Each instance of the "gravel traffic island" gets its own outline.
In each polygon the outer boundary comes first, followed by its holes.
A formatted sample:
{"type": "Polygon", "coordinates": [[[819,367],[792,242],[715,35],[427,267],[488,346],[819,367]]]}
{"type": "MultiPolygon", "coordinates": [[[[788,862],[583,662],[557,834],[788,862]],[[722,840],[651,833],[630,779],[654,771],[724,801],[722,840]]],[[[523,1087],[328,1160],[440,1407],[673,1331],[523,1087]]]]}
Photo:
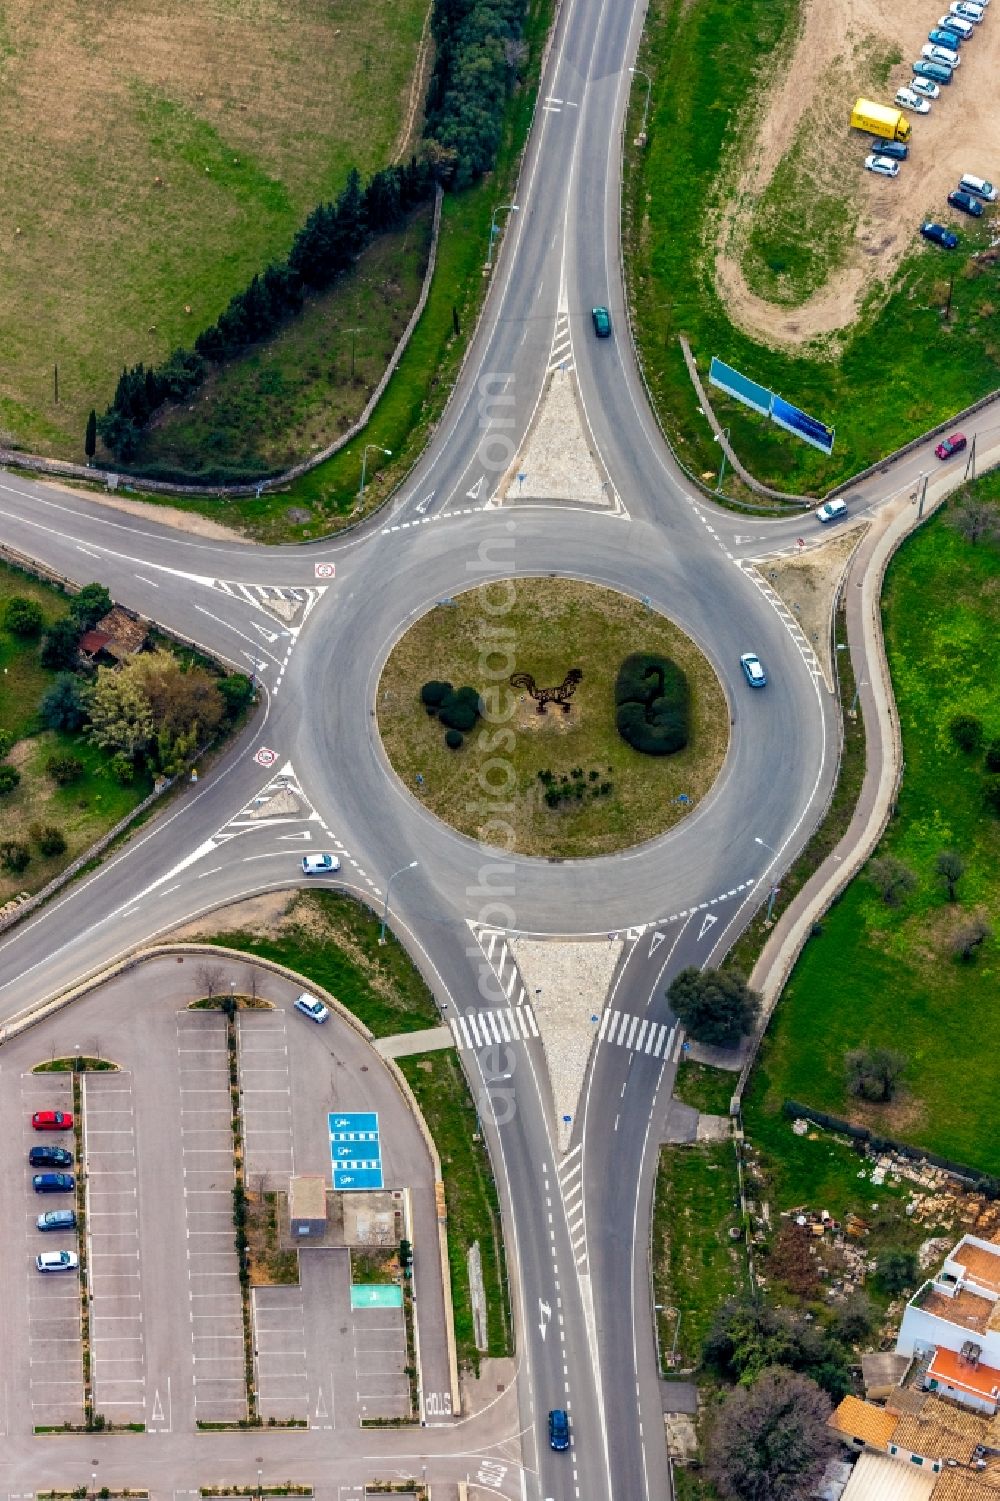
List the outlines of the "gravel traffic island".
{"type": "Polygon", "coordinates": [[[501,495],[502,503],[531,502],[557,502],[586,505],[621,514],[624,508],[595,458],[586,429],[578,394],[575,375],[570,370],[557,370],[551,375],[540,402],[524,448],[511,468],[501,495]]]}
{"type": "Polygon", "coordinates": [[[519,938],[513,941],[513,951],[539,1027],[551,1085],[556,1117],[558,1151],[565,1153],[569,1146],[587,1067],[609,990],[624,946],[620,937],[573,941],[519,938]]]}

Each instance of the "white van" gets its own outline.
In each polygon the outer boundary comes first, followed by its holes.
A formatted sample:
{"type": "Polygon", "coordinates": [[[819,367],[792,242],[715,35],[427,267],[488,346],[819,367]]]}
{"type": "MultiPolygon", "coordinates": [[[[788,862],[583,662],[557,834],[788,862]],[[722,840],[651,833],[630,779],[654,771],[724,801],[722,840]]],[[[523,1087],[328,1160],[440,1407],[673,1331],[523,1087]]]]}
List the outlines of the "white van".
{"type": "Polygon", "coordinates": [[[990,182],[972,174],[964,174],[961,179],[959,186],[961,190],[971,194],[987,202],[993,202],[997,200],[999,189],[990,182]]]}
{"type": "Polygon", "coordinates": [[[847,506],[845,501],[838,499],[824,503],[814,512],[817,518],[821,523],[825,523],[844,518],[847,514],[847,506]]]}

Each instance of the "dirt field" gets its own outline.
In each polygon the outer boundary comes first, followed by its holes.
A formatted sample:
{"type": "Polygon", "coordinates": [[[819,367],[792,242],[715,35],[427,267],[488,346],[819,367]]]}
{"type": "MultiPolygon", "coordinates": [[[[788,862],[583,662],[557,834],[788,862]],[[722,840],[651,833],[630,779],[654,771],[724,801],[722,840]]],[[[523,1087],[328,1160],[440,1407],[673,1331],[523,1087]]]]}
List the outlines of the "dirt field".
{"type": "MultiPolygon", "coordinates": [[[[920,221],[927,216],[948,224],[965,219],[947,206],[946,196],[969,170],[996,182],[1000,176],[1000,111],[997,107],[996,79],[1000,76],[1000,12],[990,13],[962,50],[962,63],[926,116],[912,115],[910,157],[895,180],[879,178],[862,170],[868,136],[848,128],[851,105],[862,92],[890,105],[897,88],[910,82],[911,67],[930,29],[947,8],[946,0],[923,0],[915,7],[907,0],[806,0],[804,22],[791,62],[782,65],[746,155],[747,165],[720,224],[715,265],[717,287],[734,322],[770,343],[794,348],[852,323],[862,298],[876,285],[887,281],[903,256],[912,248],[920,221]],[[777,169],[793,147],[802,159],[799,205],[814,191],[827,195],[849,234],[855,212],[858,219],[840,262],[828,280],[795,308],[756,294],[748,285],[741,264],[756,212],[777,169]],[[872,58],[883,58],[887,82],[873,80],[872,58]]],[[[797,214],[796,199],[790,196],[785,212],[797,214]]]]}
{"type": "Polygon", "coordinates": [[[79,458],[87,411],[106,405],[123,362],[156,361],[195,335],[271,256],[286,253],[293,233],[317,199],[337,193],[352,162],[367,173],[389,161],[418,124],[412,82],[421,47],[428,0],[300,0],[291,7],[278,0],[67,0],[55,7],[34,0],[6,0],[0,19],[0,158],[3,164],[4,211],[0,234],[0,441],[79,458]],[[59,365],[59,401],[55,400],[54,366],[59,365]]]}

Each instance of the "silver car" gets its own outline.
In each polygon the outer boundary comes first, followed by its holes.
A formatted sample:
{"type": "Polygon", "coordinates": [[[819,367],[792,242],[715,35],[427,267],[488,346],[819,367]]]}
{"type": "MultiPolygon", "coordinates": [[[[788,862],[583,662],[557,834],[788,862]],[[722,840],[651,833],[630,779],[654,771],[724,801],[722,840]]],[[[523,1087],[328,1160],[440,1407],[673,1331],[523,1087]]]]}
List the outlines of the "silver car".
{"type": "Polygon", "coordinates": [[[899,164],[895,161],[882,155],[872,154],[865,158],[864,166],[868,170],[876,174],[894,178],[899,175],[899,164]]]}

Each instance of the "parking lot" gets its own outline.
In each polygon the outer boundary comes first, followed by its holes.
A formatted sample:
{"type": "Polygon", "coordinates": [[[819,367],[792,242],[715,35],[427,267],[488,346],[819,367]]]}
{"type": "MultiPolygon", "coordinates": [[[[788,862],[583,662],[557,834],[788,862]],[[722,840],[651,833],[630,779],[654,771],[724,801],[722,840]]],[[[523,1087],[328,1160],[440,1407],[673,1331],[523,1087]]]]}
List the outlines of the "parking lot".
{"type": "MultiPolygon", "coordinates": [[[[0,1155],[0,1187],[14,1211],[0,1227],[0,1274],[25,1297],[0,1300],[0,1342],[7,1360],[8,1432],[83,1422],[85,1418],[79,1277],[38,1275],[33,1258],[42,1250],[76,1249],[76,1232],[39,1234],[34,1221],[44,1209],[73,1206],[73,1194],[34,1195],[26,1152],[41,1140],[74,1149],[73,1132],[34,1132],[29,1118],[35,1109],[72,1109],[72,1075],[30,1073],[40,1059],[97,1050],[96,1038],[111,1038],[119,1070],[81,1077],[83,1144],[94,1409],[112,1423],[143,1423],[151,1433],[193,1429],[197,1422],[234,1422],[247,1416],[243,1327],[233,1221],[234,1164],[225,1019],[219,1012],[186,1009],[199,990],[194,967],[171,956],[114,980],[83,1002],[6,1045],[0,1065],[0,1134],[19,1149],[0,1155]]],[[[328,1111],[378,1110],[387,1186],[412,1185],[422,1212],[434,1216],[433,1172],[406,1106],[374,1054],[352,1030],[334,1022],[320,1027],[290,1010],[295,986],[266,978],[275,1009],[239,1013],[240,1077],[247,1187],[286,1190],[291,1171],[331,1175],[328,1111]]],[[[253,1289],[251,1303],[255,1379],[262,1417],[305,1419],[312,1428],[354,1427],[363,1417],[396,1417],[408,1410],[402,1311],[382,1308],[351,1309],[349,1252],[315,1247],[301,1250],[298,1285],[253,1289]]],[[[436,1389],[446,1384],[442,1321],[428,1316],[425,1343],[436,1389]]],[[[434,1309],[433,1287],[421,1304],[434,1309]]],[[[434,1256],[421,1261],[433,1273],[434,1256]]]]}

